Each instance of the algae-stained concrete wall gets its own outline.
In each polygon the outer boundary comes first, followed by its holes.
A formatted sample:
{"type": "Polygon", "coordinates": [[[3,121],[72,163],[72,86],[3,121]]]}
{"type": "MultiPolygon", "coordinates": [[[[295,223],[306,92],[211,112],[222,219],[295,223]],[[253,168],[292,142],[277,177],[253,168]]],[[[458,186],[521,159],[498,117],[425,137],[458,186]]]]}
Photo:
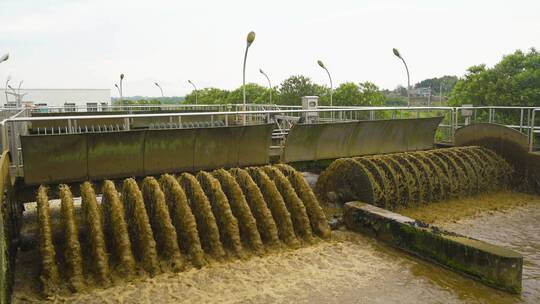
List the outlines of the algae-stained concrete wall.
{"type": "Polygon", "coordinates": [[[327,159],[385,153],[413,151],[433,148],[435,132],[443,117],[428,118],[343,122],[319,124],[298,124],[292,128],[287,137],[281,158],[285,162],[290,162],[327,159]]]}
{"type": "Polygon", "coordinates": [[[465,274],[482,282],[487,285],[513,293],[520,293],[522,288],[522,276],[523,258],[521,254],[508,249],[442,230],[389,211],[361,202],[348,202],[345,207],[344,221],[349,229],[367,234],[400,249],[437,263],[456,271],[465,274]]]}
{"type": "Polygon", "coordinates": [[[15,255],[15,246],[12,245],[11,240],[15,230],[14,227],[15,216],[11,214],[14,206],[13,195],[13,186],[9,171],[9,167],[10,165],[8,152],[4,152],[0,158],[0,193],[3,193],[0,197],[0,304],[9,303],[13,280],[13,275],[12,271],[15,255]]]}
{"type": "Polygon", "coordinates": [[[98,179],[148,175],[171,172],[188,171],[265,164],[269,163],[269,149],[271,140],[272,124],[263,125],[208,128],[130,131],[61,135],[37,135],[21,136],[25,183],[31,184],[82,181],[89,179],[98,179]]]}

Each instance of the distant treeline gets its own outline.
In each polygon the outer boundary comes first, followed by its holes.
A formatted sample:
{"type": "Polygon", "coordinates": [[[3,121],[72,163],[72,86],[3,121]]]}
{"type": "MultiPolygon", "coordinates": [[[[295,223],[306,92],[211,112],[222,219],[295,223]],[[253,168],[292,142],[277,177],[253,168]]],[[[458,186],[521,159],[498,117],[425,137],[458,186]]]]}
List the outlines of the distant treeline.
{"type": "MultiPolygon", "coordinates": [[[[414,84],[413,89],[426,88],[431,88],[432,100],[437,102],[439,95],[451,105],[471,104],[476,105],[501,105],[540,106],[540,53],[533,47],[528,53],[518,50],[512,54],[503,57],[501,61],[491,68],[483,64],[470,67],[463,78],[448,75],[437,78],[429,78],[414,84]]],[[[301,105],[301,96],[320,96],[319,105],[330,105],[330,91],[327,86],[314,83],[310,78],[302,75],[293,75],[271,89],[254,83],[245,84],[247,103],[264,104],[301,105]]],[[[342,106],[398,106],[407,104],[407,88],[400,86],[393,90],[381,90],[376,84],[369,82],[356,83],[352,82],[345,82],[334,88],[332,96],[333,105],[342,106]]],[[[230,91],[223,89],[211,87],[192,92],[183,97],[168,97],[152,98],[137,96],[124,98],[124,104],[155,104],[180,103],[195,104],[197,94],[197,104],[230,104],[242,103],[243,97],[243,86],[238,88],[230,91]]],[[[415,102],[421,101],[422,97],[412,96],[415,102]]]]}

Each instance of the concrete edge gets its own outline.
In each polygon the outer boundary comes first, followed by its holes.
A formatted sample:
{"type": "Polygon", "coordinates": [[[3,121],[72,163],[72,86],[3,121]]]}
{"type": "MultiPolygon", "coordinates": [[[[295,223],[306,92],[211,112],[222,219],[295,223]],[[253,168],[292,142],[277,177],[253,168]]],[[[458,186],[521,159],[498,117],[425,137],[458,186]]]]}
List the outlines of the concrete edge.
{"type": "Polygon", "coordinates": [[[511,250],[444,230],[381,208],[361,202],[347,202],[345,206],[344,220],[348,229],[366,234],[376,238],[390,245],[473,278],[489,286],[512,293],[520,293],[522,289],[522,276],[523,258],[521,254],[511,250]]]}

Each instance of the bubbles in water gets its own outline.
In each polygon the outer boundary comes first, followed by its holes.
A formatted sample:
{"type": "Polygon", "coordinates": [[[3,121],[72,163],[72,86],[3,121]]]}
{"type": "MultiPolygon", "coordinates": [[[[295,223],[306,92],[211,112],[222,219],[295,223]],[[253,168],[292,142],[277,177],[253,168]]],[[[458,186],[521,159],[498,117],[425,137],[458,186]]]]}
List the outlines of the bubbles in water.
{"type": "Polygon", "coordinates": [[[481,147],[460,147],[425,151],[389,154],[336,160],[322,173],[316,186],[317,192],[324,200],[336,202],[359,200],[379,206],[391,209],[410,206],[417,203],[434,201],[474,194],[497,188],[506,187],[513,172],[509,164],[501,157],[492,151],[481,147]],[[359,189],[359,185],[363,185],[363,189],[359,189]],[[366,185],[367,179],[371,185],[366,185]]]}
{"type": "Polygon", "coordinates": [[[151,276],[165,270],[180,271],[190,267],[203,267],[211,260],[232,256],[247,257],[249,252],[260,254],[266,252],[265,248],[280,248],[282,243],[294,247],[300,246],[299,238],[308,242],[314,241],[316,236],[327,239],[330,235],[330,229],[317,199],[300,173],[285,165],[274,167],[224,170],[220,169],[213,172],[199,172],[196,177],[188,173],[181,174],[177,180],[173,175],[164,174],[157,180],[153,177],[143,178],[140,189],[135,179],[130,178],[123,180],[121,196],[112,181],[104,181],[101,190],[101,200],[90,182],[81,183],[81,218],[77,220],[74,200],[68,185],[59,186],[61,205],[62,238],[55,247],[49,212],[49,204],[46,186],[41,186],[37,195],[39,227],[39,251],[41,255],[41,272],[40,277],[45,294],[55,294],[62,285],[60,273],[73,291],[78,291],[87,286],[97,285],[108,286],[112,278],[131,279],[140,271],[151,276]],[[85,275],[92,274],[95,280],[89,281],[85,275]]]}

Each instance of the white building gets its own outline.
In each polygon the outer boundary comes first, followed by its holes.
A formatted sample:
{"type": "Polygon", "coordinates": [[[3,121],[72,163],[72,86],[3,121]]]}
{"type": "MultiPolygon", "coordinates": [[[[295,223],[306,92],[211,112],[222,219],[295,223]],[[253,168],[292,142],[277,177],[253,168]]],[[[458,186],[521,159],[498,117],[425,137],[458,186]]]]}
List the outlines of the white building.
{"type": "Polygon", "coordinates": [[[70,107],[79,106],[98,109],[111,104],[111,94],[110,89],[31,89],[21,88],[19,92],[15,87],[14,90],[9,89],[6,91],[3,87],[0,91],[0,105],[6,107],[17,107],[17,94],[21,96],[21,102],[20,106],[33,107],[37,106],[70,107]]]}

